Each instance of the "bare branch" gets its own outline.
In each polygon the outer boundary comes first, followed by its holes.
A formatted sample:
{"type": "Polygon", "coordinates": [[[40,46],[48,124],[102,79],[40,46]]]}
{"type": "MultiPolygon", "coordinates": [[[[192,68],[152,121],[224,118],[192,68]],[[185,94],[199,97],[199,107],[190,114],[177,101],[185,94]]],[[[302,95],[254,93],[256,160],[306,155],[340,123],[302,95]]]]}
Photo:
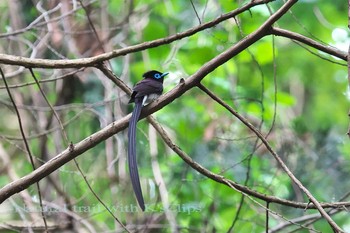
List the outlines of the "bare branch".
{"type": "MultiPolygon", "coordinates": [[[[102,204],[103,206],[108,212],[119,224],[126,232],[130,233],[130,232],[124,225],[113,213],[102,200],[96,193],[91,186],[76,160],[77,159],[73,159],[74,162],[79,172],[82,176],[83,179],[87,186],[90,191],[98,201],[98,202],[102,204]]],[[[74,150],[74,145],[71,144],[70,147],[71,150],[74,150]]]]}
{"type": "Polygon", "coordinates": [[[117,50],[114,50],[110,52],[104,53],[94,57],[77,59],[71,60],[59,60],[37,59],[32,59],[24,57],[10,55],[4,54],[0,54],[0,63],[11,65],[17,65],[26,67],[39,68],[55,68],[59,69],[66,68],[75,68],[90,67],[94,66],[99,63],[113,58],[126,55],[130,53],[138,52],[147,49],[157,47],[161,45],[168,44],[174,41],[182,39],[193,35],[198,32],[212,27],[247,10],[254,6],[264,4],[274,0],[260,0],[258,1],[251,1],[242,7],[232,11],[219,17],[214,20],[209,22],[190,29],[184,32],[180,33],[164,38],[146,42],[136,45],[131,46],[117,50]]]}
{"type": "Polygon", "coordinates": [[[237,112],[224,102],[218,97],[209,90],[200,84],[198,87],[206,93],[214,100],[224,107],[231,113],[236,117],[252,131],[256,134],[256,135],[263,143],[267,149],[275,159],[285,172],[291,179],[306,195],[309,199],[316,207],[319,211],[322,216],[326,219],[333,229],[340,233],[344,231],[337,225],[323,208],[321,204],[318,201],[311,193],[294,175],[283,161],[280,156],[276,153],[265,138],[266,137],[243,117],[237,113],[237,112]]]}
{"type": "Polygon", "coordinates": [[[52,111],[56,119],[59,124],[62,134],[63,137],[67,145],[68,143],[68,137],[66,133],[63,125],[57,113],[54,109],[50,102],[49,101],[44,91],[41,87],[41,86],[32,69],[33,68],[29,68],[30,72],[42,95],[48,105],[52,111]]]}
{"type": "Polygon", "coordinates": [[[347,53],[333,47],[324,45],[316,41],[297,33],[286,30],[280,28],[272,27],[271,30],[271,34],[278,36],[282,36],[294,40],[301,42],[310,46],[326,53],[334,56],[345,61],[347,61],[347,57],[348,57],[347,53]]]}
{"type": "MultiPolygon", "coordinates": [[[[34,171],[35,171],[35,165],[34,161],[33,156],[29,147],[28,141],[27,141],[22,123],[21,117],[19,111],[13,98],[9,88],[4,74],[1,68],[0,69],[0,73],[3,79],[6,89],[11,101],[13,104],[17,117],[18,122],[19,124],[20,130],[25,146],[27,153],[29,157],[30,162],[34,171]]],[[[40,207],[43,209],[42,198],[39,182],[36,182],[38,193],[40,207]]],[[[43,221],[45,226],[45,232],[48,232],[47,223],[45,215],[43,212],[41,212],[43,221]]]]}

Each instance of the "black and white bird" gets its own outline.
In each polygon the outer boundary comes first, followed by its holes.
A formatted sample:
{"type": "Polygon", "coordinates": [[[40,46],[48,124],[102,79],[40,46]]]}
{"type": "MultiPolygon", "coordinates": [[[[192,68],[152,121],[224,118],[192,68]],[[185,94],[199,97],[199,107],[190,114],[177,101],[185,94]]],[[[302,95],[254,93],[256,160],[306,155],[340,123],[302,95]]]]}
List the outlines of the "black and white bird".
{"type": "Polygon", "coordinates": [[[144,79],[140,81],[134,86],[132,94],[130,98],[129,103],[136,103],[130,119],[128,133],[129,144],[128,145],[128,157],[129,171],[133,188],[139,205],[144,212],[145,206],[141,188],[140,183],[138,170],[137,166],[136,151],[136,126],[140,116],[143,105],[144,106],[156,99],[162,94],[163,90],[163,83],[164,77],[169,73],[162,73],[156,70],[152,70],[143,74],[144,79]]]}

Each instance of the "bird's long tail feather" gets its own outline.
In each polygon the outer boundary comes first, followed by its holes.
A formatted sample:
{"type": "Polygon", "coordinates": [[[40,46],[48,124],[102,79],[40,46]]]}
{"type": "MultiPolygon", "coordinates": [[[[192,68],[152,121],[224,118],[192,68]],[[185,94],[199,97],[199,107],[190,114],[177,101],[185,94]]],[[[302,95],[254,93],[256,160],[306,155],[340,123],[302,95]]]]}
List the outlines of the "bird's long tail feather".
{"type": "Polygon", "coordinates": [[[141,188],[140,183],[137,164],[136,153],[136,126],[141,112],[142,106],[142,101],[135,101],[135,106],[129,123],[128,136],[129,140],[128,147],[128,157],[129,171],[133,188],[138,202],[140,206],[143,211],[145,210],[145,206],[141,188]]]}

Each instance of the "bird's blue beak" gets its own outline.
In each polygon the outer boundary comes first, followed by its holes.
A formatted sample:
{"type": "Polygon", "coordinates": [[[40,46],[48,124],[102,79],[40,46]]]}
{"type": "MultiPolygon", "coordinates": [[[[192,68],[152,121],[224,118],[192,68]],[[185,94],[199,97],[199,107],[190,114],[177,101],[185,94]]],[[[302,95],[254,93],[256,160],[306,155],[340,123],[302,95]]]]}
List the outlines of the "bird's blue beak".
{"type": "Polygon", "coordinates": [[[166,72],[162,74],[161,77],[164,77],[170,73],[168,72],[166,72]]]}

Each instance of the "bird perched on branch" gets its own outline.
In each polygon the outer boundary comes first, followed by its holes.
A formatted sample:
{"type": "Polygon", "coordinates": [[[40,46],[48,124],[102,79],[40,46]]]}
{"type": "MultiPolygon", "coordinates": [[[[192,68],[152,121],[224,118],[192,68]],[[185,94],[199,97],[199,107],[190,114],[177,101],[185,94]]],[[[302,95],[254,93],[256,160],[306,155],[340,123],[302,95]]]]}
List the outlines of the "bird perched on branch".
{"type": "Polygon", "coordinates": [[[141,112],[142,107],[146,105],[152,101],[156,99],[162,94],[163,90],[163,83],[164,77],[169,73],[162,73],[156,70],[152,70],[143,74],[144,79],[139,82],[134,86],[132,94],[130,98],[129,103],[135,102],[135,106],[131,117],[129,122],[128,137],[129,141],[128,148],[128,157],[129,171],[133,188],[139,205],[144,212],[145,206],[141,188],[140,183],[137,165],[136,154],[136,124],[139,119],[141,112]]]}

